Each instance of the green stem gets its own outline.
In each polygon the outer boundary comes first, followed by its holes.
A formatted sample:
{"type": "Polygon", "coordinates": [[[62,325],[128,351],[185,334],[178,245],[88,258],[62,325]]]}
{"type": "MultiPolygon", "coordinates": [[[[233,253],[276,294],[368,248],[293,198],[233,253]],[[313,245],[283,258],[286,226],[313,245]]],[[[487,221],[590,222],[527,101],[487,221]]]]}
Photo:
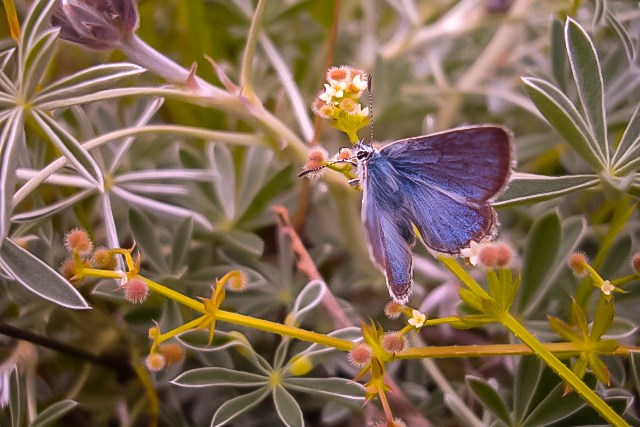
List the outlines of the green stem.
{"type": "Polygon", "coordinates": [[[555,372],[567,383],[594,409],[608,422],[614,426],[628,426],[624,419],[609,406],[571,370],[561,361],[531,333],[514,317],[510,313],[506,312],[499,317],[500,322],[528,347],[555,372]]]}

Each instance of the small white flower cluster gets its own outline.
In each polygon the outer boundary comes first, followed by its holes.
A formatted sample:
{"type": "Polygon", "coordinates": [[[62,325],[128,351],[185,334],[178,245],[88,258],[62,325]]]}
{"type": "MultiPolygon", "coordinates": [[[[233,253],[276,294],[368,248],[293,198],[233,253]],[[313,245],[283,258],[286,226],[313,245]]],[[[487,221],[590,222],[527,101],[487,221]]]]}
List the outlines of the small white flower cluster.
{"type": "Polygon", "coordinates": [[[324,84],[324,90],[319,93],[313,104],[313,110],[319,117],[328,118],[337,110],[341,110],[345,112],[349,115],[355,115],[366,117],[370,114],[368,107],[363,108],[358,101],[364,91],[368,86],[367,74],[363,71],[349,66],[331,67],[327,72],[326,79],[327,83],[324,84]]]}

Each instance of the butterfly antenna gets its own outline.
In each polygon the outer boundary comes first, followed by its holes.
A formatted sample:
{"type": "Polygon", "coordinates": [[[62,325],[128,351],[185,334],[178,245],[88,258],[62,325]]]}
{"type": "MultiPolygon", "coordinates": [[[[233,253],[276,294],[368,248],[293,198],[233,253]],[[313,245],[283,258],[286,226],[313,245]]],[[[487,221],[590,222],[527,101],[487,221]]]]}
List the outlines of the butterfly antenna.
{"type": "Polygon", "coordinates": [[[373,109],[372,84],[372,76],[370,73],[367,78],[367,87],[369,102],[369,107],[370,129],[370,145],[374,144],[373,143],[374,137],[374,129],[373,122],[374,124],[373,109]]]}

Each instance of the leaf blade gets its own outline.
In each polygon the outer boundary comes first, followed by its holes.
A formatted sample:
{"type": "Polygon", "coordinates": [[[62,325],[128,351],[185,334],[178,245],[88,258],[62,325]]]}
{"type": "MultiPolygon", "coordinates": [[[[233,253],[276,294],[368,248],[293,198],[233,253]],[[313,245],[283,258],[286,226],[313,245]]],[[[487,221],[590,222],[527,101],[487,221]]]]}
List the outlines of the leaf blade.
{"type": "Polygon", "coordinates": [[[599,146],[584,120],[575,106],[568,97],[552,84],[542,79],[531,77],[526,77],[522,80],[530,97],[536,106],[552,126],[563,138],[591,167],[596,173],[604,169],[607,163],[605,158],[601,155],[599,146]]]}
{"type": "Polygon", "coordinates": [[[610,158],[604,100],[604,87],[601,67],[594,44],[582,26],[576,21],[569,17],[565,25],[565,40],[569,61],[576,84],[580,100],[588,123],[597,143],[597,147],[601,157],[608,164],[610,158]]]}
{"type": "Polygon", "coordinates": [[[51,267],[29,252],[8,238],[4,238],[4,243],[0,249],[0,263],[17,281],[32,292],[41,297],[64,307],[74,309],[87,309],[91,308],[77,290],[51,267]]]}

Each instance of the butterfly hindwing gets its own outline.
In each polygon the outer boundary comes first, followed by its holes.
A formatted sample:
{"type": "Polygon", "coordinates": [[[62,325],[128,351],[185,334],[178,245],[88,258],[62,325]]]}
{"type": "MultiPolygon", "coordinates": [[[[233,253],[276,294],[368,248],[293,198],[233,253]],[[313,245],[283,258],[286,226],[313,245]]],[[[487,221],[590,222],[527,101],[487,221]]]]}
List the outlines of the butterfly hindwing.
{"type": "Polygon", "coordinates": [[[402,214],[396,207],[395,198],[400,196],[398,183],[391,179],[381,181],[369,179],[370,175],[366,174],[363,180],[364,194],[362,210],[362,217],[370,247],[370,254],[373,261],[385,274],[389,291],[395,300],[406,303],[412,288],[412,260],[411,249],[415,241],[415,236],[407,216],[402,214]]]}

